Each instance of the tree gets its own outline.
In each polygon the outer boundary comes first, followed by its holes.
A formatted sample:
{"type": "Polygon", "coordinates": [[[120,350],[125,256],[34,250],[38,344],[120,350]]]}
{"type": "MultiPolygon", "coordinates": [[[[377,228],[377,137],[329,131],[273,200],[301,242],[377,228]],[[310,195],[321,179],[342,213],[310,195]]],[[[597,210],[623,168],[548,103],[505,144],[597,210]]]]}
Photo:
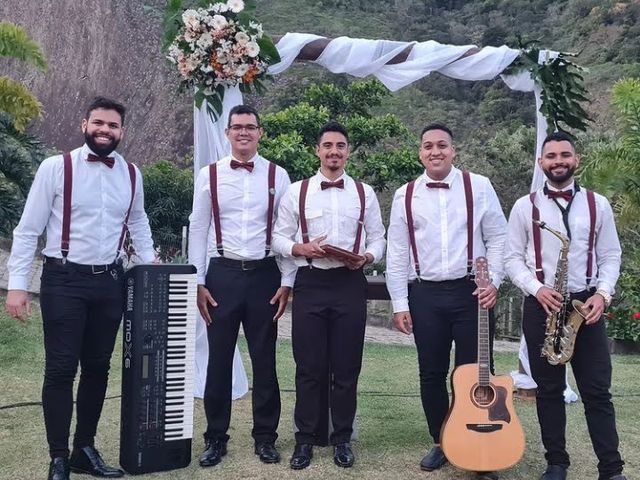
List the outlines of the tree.
{"type": "Polygon", "coordinates": [[[167,260],[179,254],[182,240],[182,227],[188,225],[190,212],[192,208],[193,188],[194,188],[192,168],[182,168],[166,160],[162,160],[144,168],[143,173],[145,196],[145,208],[149,221],[155,244],[162,260],[167,260]]]}
{"type": "Polygon", "coordinates": [[[264,115],[262,122],[265,130],[265,135],[260,144],[261,154],[285,168],[294,181],[313,175],[319,166],[315,151],[318,130],[330,119],[335,119],[343,123],[349,132],[351,153],[347,169],[349,174],[370,184],[379,191],[404,183],[418,175],[422,169],[417,157],[417,146],[406,126],[393,114],[378,116],[373,114],[372,109],[381,105],[389,92],[376,80],[352,82],[344,88],[329,84],[313,85],[304,92],[300,102],[281,111],[264,115]]]}
{"type": "Polygon", "coordinates": [[[580,179],[588,188],[593,188],[611,199],[620,233],[623,250],[623,261],[615,301],[609,315],[608,333],[611,337],[636,341],[640,338],[640,321],[637,317],[640,307],[640,283],[638,279],[640,270],[640,161],[640,78],[619,80],[613,87],[612,103],[617,116],[618,138],[614,140],[603,138],[593,140],[588,144],[583,158],[580,179]]]}
{"type": "Polygon", "coordinates": [[[638,160],[640,156],[640,79],[624,79],[615,83],[612,92],[612,103],[617,116],[618,132],[618,140],[600,139],[590,144],[583,157],[580,179],[586,186],[594,188],[610,198],[617,216],[618,224],[622,229],[640,234],[640,164],[638,160]]]}
{"type": "MultiPolygon", "coordinates": [[[[23,85],[5,76],[0,76],[0,110],[8,113],[12,118],[18,131],[23,132],[30,121],[41,116],[42,106],[35,96],[23,85]]],[[[42,51],[37,43],[33,41],[22,27],[8,22],[0,22],[0,57],[11,57],[33,65],[46,72],[47,65],[42,51]]]]}
{"type": "MultiPolygon", "coordinates": [[[[0,76],[0,235],[7,236],[18,222],[33,176],[34,167],[44,158],[42,145],[32,136],[25,133],[26,125],[33,119],[41,115],[41,105],[32,93],[21,84],[5,76],[0,76]]],[[[0,57],[11,57],[34,65],[42,70],[46,70],[46,63],[41,49],[20,26],[7,22],[0,22],[0,57]]]]}
{"type": "Polygon", "coordinates": [[[8,236],[19,220],[25,200],[32,182],[34,169],[44,159],[44,150],[42,144],[35,138],[29,134],[18,131],[10,117],[5,112],[0,112],[0,236],[8,236]]]}

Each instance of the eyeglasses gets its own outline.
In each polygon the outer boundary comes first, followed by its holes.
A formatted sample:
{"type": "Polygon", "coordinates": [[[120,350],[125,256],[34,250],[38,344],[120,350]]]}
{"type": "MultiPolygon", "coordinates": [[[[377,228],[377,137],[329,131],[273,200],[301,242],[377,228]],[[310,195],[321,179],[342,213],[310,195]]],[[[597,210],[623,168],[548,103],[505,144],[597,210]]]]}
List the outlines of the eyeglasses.
{"type": "Polygon", "coordinates": [[[245,130],[249,133],[254,133],[259,130],[260,127],[256,125],[248,124],[250,125],[245,125],[233,124],[228,127],[230,131],[235,132],[242,132],[240,131],[245,130]]]}

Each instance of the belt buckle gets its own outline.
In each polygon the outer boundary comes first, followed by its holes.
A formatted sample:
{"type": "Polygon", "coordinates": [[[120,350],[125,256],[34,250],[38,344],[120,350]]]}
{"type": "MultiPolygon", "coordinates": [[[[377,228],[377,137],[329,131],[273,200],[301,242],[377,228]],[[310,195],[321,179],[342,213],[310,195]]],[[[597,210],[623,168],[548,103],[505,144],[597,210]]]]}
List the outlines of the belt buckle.
{"type": "Polygon", "coordinates": [[[253,270],[255,269],[255,265],[253,265],[253,262],[255,261],[249,260],[241,260],[241,270],[244,271],[248,271],[253,270]]]}
{"type": "Polygon", "coordinates": [[[91,265],[91,273],[95,275],[104,273],[108,271],[108,266],[106,265],[91,265]],[[97,268],[98,270],[95,269],[97,268]]]}

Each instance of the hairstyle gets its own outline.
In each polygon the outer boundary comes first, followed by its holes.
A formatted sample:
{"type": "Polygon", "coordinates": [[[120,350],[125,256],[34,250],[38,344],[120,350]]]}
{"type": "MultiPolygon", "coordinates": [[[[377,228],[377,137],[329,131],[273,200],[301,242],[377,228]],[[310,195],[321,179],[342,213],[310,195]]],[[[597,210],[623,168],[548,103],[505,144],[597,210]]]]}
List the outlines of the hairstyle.
{"type": "Polygon", "coordinates": [[[322,127],[319,132],[317,138],[317,143],[319,146],[322,136],[327,132],[336,132],[342,134],[345,138],[348,144],[349,140],[347,131],[344,125],[334,120],[331,120],[322,127]]]}
{"type": "Polygon", "coordinates": [[[227,127],[231,127],[231,120],[233,115],[240,114],[254,114],[258,126],[261,126],[259,114],[255,108],[249,105],[235,105],[230,111],[228,119],[228,123],[227,127]]]}
{"type": "Polygon", "coordinates": [[[88,107],[86,111],[86,119],[88,120],[92,111],[99,109],[110,110],[114,110],[120,115],[121,119],[121,125],[124,125],[126,109],[123,105],[113,100],[109,99],[105,97],[97,96],[91,102],[88,107]]]}
{"type": "Polygon", "coordinates": [[[440,130],[446,132],[450,137],[453,142],[453,135],[451,129],[444,125],[444,124],[437,123],[433,123],[424,127],[419,138],[422,139],[425,133],[432,130],[440,130]]]}
{"type": "Polygon", "coordinates": [[[556,131],[546,136],[543,142],[542,146],[543,150],[546,144],[553,141],[558,142],[566,141],[569,142],[575,152],[575,142],[573,137],[569,134],[565,132],[561,131],[556,131]]]}

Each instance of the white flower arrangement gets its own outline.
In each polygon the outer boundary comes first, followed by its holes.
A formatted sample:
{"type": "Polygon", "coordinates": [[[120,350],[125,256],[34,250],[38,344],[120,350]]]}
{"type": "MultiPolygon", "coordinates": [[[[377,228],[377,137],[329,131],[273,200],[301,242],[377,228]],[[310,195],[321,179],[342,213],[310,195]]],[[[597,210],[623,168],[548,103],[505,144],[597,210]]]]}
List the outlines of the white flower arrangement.
{"type": "MultiPolygon", "coordinates": [[[[172,28],[166,33],[174,38],[168,46],[167,55],[168,60],[175,65],[181,78],[181,87],[190,90],[195,90],[195,102],[199,108],[204,100],[211,115],[215,121],[221,112],[224,93],[227,88],[239,85],[243,92],[259,91],[263,89],[261,81],[265,78],[268,66],[279,61],[279,55],[272,41],[264,32],[261,24],[255,21],[249,13],[255,8],[255,0],[222,0],[213,2],[200,8],[184,10],[181,15],[174,14],[172,28]]],[[[182,2],[177,2],[176,9],[182,2]]]]}

